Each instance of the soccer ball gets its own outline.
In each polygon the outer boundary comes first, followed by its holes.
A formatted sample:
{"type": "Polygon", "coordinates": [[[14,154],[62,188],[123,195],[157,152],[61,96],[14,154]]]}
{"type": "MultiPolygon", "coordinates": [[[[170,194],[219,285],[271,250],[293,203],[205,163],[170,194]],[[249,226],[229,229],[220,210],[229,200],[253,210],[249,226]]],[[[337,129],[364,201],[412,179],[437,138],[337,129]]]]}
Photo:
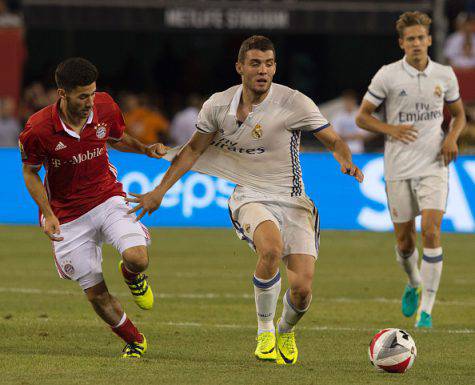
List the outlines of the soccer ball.
{"type": "Polygon", "coordinates": [[[369,346],[368,352],[371,363],[378,370],[393,373],[403,373],[411,368],[417,355],[417,351],[415,343],[412,337],[404,330],[393,328],[388,328],[380,331],[374,336],[369,346]]]}

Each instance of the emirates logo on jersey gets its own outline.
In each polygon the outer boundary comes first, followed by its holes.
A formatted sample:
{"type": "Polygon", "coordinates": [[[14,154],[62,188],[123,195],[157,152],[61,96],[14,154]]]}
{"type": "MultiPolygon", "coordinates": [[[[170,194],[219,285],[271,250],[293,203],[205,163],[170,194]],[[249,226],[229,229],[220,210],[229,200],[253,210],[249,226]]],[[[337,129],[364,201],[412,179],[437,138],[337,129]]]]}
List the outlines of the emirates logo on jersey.
{"type": "Polygon", "coordinates": [[[99,123],[99,124],[94,127],[94,128],[96,131],[96,135],[98,139],[102,139],[106,136],[107,128],[107,124],[105,123],[99,123]]]}

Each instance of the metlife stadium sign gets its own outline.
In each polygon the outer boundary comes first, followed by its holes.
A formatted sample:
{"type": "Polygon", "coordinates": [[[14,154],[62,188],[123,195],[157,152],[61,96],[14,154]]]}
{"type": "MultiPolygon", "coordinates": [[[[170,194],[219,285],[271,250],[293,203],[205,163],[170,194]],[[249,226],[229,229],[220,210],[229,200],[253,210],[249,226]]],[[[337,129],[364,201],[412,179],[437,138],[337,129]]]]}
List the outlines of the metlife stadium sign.
{"type": "MultiPolygon", "coordinates": [[[[389,231],[392,227],[386,200],[383,176],[383,159],[381,155],[357,155],[353,158],[365,175],[365,180],[361,185],[353,179],[340,173],[338,165],[330,154],[308,154],[301,154],[301,161],[307,194],[314,200],[320,212],[322,229],[389,231]]],[[[145,218],[144,223],[149,226],[214,227],[232,227],[228,215],[227,200],[234,188],[233,184],[225,180],[197,173],[190,172],[181,179],[167,194],[163,200],[161,208],[152,215],[145,218]]],[[[450,168],[450,182],[447,210],[442,226],[444,231],[475,233],[475,156],[462,156],[450,168]]],[[[3,178],[4,186],[0,192],[2,207],[0,211],[0,224],[37,224],[37,208],[27,192],[22,179],[20,157],[17,150],[11,149],[0,150],[0,161],[3,167],[3,178]]],[[[110,151],[110,159],[119,171],[119,178],[127,192],[147,192],[159,183],[169,164],[166,160],[154,160],[140,155],[120,153],[116,151],[110,151]]]]}
{"type": "Polygon", "coordinates": [[[51,29],[52,24],[59,29],[64,28],[75,30],[127,30],[171,32],[182,31],[193,33],[200,31],[213,32],[240,32],[249,31],[277,33],[281,31],[285,32],[309,34],[321,33],[394,34],[394,21],[404,11],[418,10],[431,13],[434,7],[432,0],[380,0],[376,1],[354,0],[345,1],[323,0],[294,0],[290,1],[276,0],[257,1],[251,0],[206,0],[202,1],[186,0],[22,0],[22,8],[27,28],[34,29],[51,29]]]}

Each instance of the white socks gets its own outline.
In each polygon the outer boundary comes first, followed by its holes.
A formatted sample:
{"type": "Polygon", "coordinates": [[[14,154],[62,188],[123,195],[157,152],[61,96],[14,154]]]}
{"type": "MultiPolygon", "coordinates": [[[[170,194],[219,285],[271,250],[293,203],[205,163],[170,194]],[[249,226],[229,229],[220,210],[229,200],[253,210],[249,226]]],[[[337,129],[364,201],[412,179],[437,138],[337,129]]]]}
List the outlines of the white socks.
{"type": "Polygon", "coordinates": [[[421,266],[422,288],[422,295],[420,309],[430,315],[435,301],[436,295],[439,285],[443,264],[443,252],[442,247],[432,249],[426,248],[423,249],[423,256],[421,266]]]}
{"type": "Polygon", "coordinates": [[[421,283],[421,276],[418,267],[418,260],[419,256],[417,248],[410,254],[405,255],[399,250],[397,246],[395,247],[397,260],[404,270],[408,276],[410,285],[413,287],[418,287],[421,283]]]}
{"type": "Polygon", "coordinates": [[[287,333],[293,331],[294,327],[307,311],[310,308],[311,298],[308,305],[305,309],[300,310],[296,308],[291,302],[290,295],[290,289],[288,289],[283,297],[283,311],[281,319],[278,326],[279,333],[287,333]]]}
{"type": "Polygon", "coordinates": [[[277,271],[276,275],[270,279],[266,280],[259,278],[254,275],[253,279],[258,325],[258,334],[265,332],[274,332],[275,328],[273,322],[276,310],[277,303],[281,288],[281,281],[280,272],[277,271]]]}

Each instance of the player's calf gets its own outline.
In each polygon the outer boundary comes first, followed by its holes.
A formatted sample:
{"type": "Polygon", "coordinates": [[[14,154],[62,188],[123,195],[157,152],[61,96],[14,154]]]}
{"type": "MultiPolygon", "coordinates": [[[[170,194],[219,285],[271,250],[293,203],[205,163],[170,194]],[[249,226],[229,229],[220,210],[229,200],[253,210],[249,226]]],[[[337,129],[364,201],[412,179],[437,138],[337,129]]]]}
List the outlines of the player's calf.
{"type": "Polygon", "coordinates": [[[140,358],[147,348],[147,344],[144,336],[138,330],[123,310],[118,300],[109,293],[104,281],[94,286],[85,290],[86,297],[93,307],[96,313],[110,326],[112,331],[122,339],[127,344],[123,350],[123,357],[127,357],[140,358]]]}

